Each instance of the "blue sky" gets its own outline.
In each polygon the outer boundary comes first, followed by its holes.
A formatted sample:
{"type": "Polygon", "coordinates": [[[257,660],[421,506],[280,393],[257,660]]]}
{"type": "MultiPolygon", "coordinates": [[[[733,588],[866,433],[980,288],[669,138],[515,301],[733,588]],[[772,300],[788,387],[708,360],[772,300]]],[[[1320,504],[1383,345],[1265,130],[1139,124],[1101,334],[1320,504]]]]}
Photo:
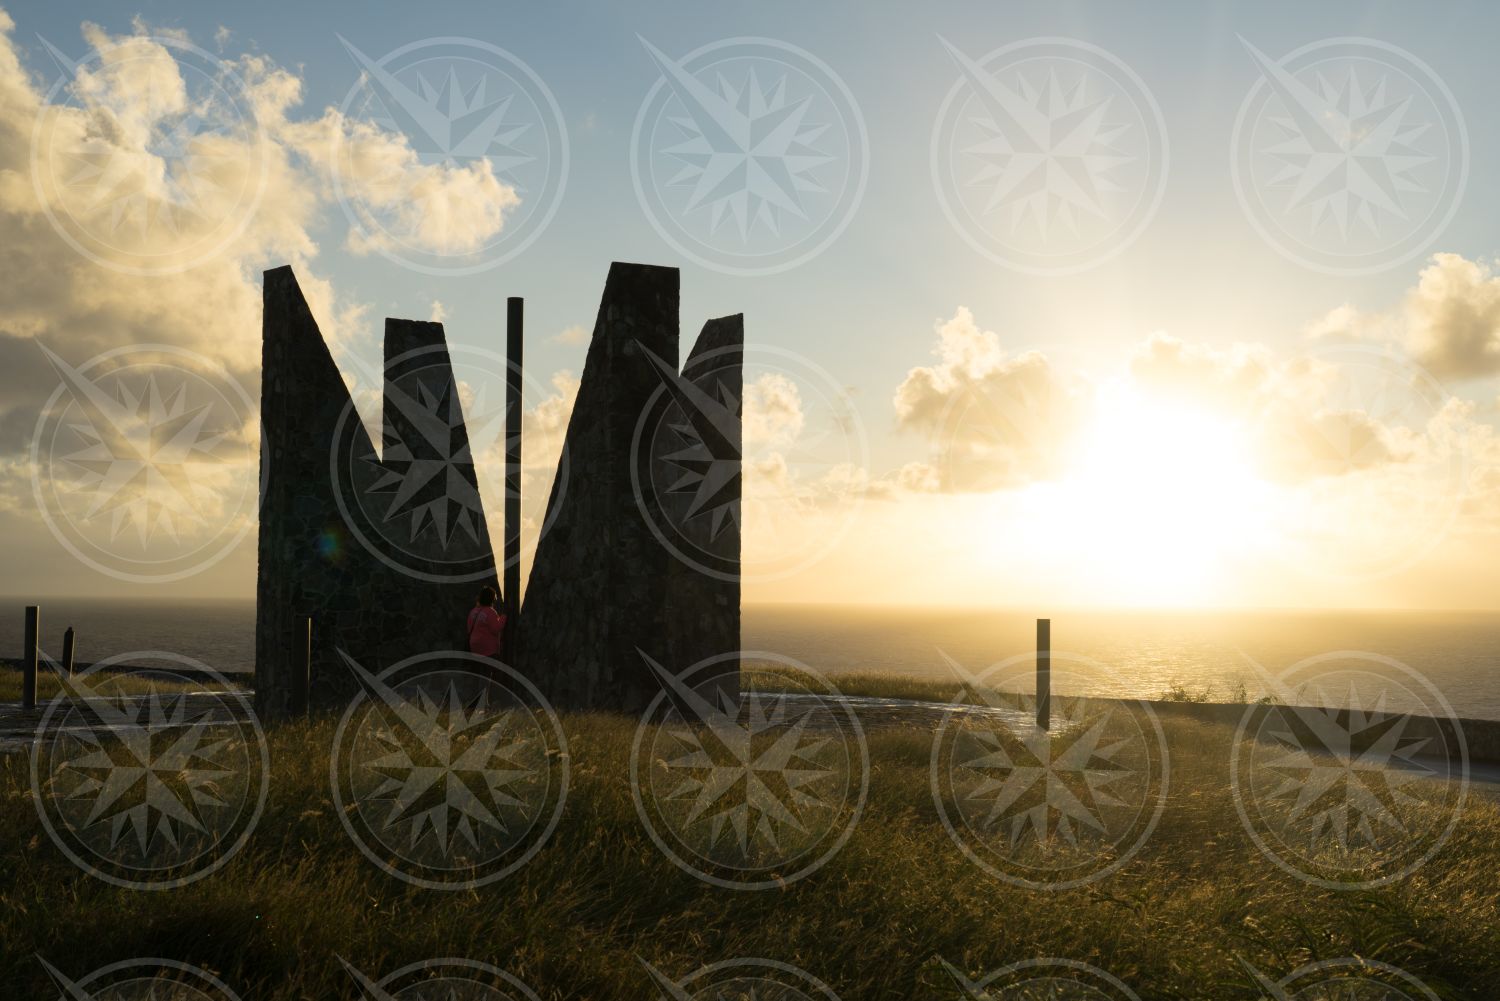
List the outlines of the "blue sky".
{"type": "MultiPolygon", "coordinates": [[[[1092,351],[1123,351],[1152,329],[1211,339],[1288,337],[1341,301],[1375,308],[1395,300],[1416,271],[1411,264],[1359,279],[1311,275],[1260,243],[1236,203],[1227,168],[1231,124],[1257,72],[1237,35],[1275,53],[1326,36],[1365,35],[1398,43],[1436,67],[1469,115],[1473,170],[1465,204],[1436,247],[1474,257],[1493,253],[1497,242],[1483,179],[1500,158],[1500,132],[1484,119],[1493,86],[1491,41],[1500,27],[1500,10],[1483,4],[1302,3],[947,3],[939,5],[826,3],[625,3],[380,5],[355,12],[338,4],[76,3],[15,8],[19,39],[39,73],[52,72],[34,34],[78,50],[82,19],[121,33],[137,12],[152,26],[183,27],[207,47],[220,24],[233,31],[227,49],[256,48],[303,77],[306,115],[341,101],[358,75],[337,34],[376,55],[420,38],[452,34],[490,41],[525,59],[552,88],[568,122],[573,158],[566,197],[552,225],[519,260],[477,277],[444,278],[416,275],[379,258],[340,254],[342,216],[328,219],[320,262],[341,289],[374,304],[377,313],[421,314],[434,296],[446,304],[451,338],[477,338],[499,329],[505,295],[525,294],[536,333],[591,322],[603,276],[611,259],[680,264],[636,205],[628,168],[630,130],[643,96],[659,77],[636,34],[674,54],[730,35],[764,35],[812,50],[840,74],[858,99],[871,135],[871,183],[857,215],[836,245],[790,274],[738,279],[683,265],[684,328],[710,315],[744,310],[752,337],[801,349],[869,396],[871,430],[879,440],[888,429],[887,395],[929,347],[932,324],[962,303],[1016,347],[1077,343],[1092,351]],[[1139,72],[1162,107],[1171,140],[1171,171],[1164,200],[1148,232],[1120,258],[1081,275],[1043,279],[1009,272],[965,248],[937,209],[926,159],[936,107],[957,76],[939,34],[979,52],[1037,34],[1070,36],[1106,47],[1139,72]],[[1077,315],[1081,299],[1098,305],[1077,315]]],[[[530,359],[540,365],[580,365],[582,348],[537,344],[530,359]]]]}
{"type": "MultiPolygon", "coordinates": [[[[1161,331],[1216,371],[1235,366],[1235,344],[1255,345],[1284,383],[1312,328],[1347,303],[1347,337],[1391,345],[1430,367],[1485,325],[1497,242],[1490,178],[1500,157],[1500,127],[1489,113],[1500,9],[1485,4],[1329,3],[957,3],[552,4],[294,5],[290,4],[85,3],[13,6],[14,42],[41,91],[58,75],[40,37],[72,56],[86,52],[80,24],[94,21],[110,36],[129,35],[137,17],[147,31],[179,30],[228,60],[259,54],[300,80],[300,102],[286,117],[308,124],[342,103],[362,78],[340,36],[374,59],[419,40],[454,35],[501,47],[534,69],[559,104],[571,147],[566,191],[550,224],[513,260],[475,275],[430,275],[353,247],[347,216],[331,200],[297,218],[318,248],[297,263],[347,305],[361,306],[344,357],[376,361],[381,316],[425,317],[441,301],[450,343],[500,347],[506,296],[528,300],[528,368],[540,378],[583,366],[584,343],[554,336],[569,327],[590,328],[609,261],[624,260],[681,266],[684,336],[712,316],[743,311],[750,343],[793,351],[832,374],[870,440],[865,476],[880,511],[851,532],[845,552],[755,595],[899,600],[899,592],[868,593],[862,583],[882,568],[866,554],[893,531],[920,536],[935,519],[970,525],[1003,522],[1025,535],[1029,507],[1055,505],[1017,488],[1057,478],[1013,455],[985,492],[924,480],[947,500],[907,496],[926,463],[941,465],[912,393],[970,367],[983,378],[1026,379],[1025,351],[1040,351],[1047,372],[1084,371],[1099,392],[1161,331]],[[763,36],[807,51],[827,65],[858,105],[869,139],[868,184],[845,229],[820,253],[779,273],[746,277],[687,260],[652,224],[631,180],[632,130],[643,103],[664,78],[642,38],[674,60],[703,45],[738,36],[763,36]],[[1264,78],[1246,42],[1277,60],[1319,39],[1375,38],[1425,62],[1448,90],[1467,127],[1468,183],[1452,217],[1414,257],[1352,276],[1310,269],[1271,247],[1247,217],[1229,167],[1240,106],[1264,78]],[[940,108],[962,76],[944,38],[976,61],[1004,46],[1054,36],[1101,47],[1140,78],[1160,112],[1170,155],[1160,202],[1136,238],[1108,260],[1067,275],[1024,274],[974,250],[944,214],[931,163],[940,108]],[[1439,252],[1453,256],[1431,283],[1468,272],[1463,301],[1438,289],[1423,319],[1412,319],[1416,284],[1439,252]],[[1486,318],[1453,335],[1436,318],[1466,311],[1486,318]]],[[[1288,592],[1271,570],[1238,565],[1215,572],[1214,603],[1400,604],[1465,565],[1461,553],[1419,560],[1375,584],[1364,572],[1333,590],[1312,576],[1288,592]],[[1225,589],[1223,579],[1241,571],[1254,587],[1225,589]]],[[[1486,472],[1497,391],[1490,368],[1454,361],[1441,390],[1472,407],[1465,424],[1475,474],[1486,472]]],[[[1129,427],[1247,419],[1207,406],[1163,415],[1131,403],[1129,427]]],[[[1134,457],[1119,477],[1153,476],[1157,461],[1192,466],[1197,455],[1134,457]]],[[[1393,455],[1414,438],[1437,440],[1432,426],[1382,429],[1393,455]]],[[[997,543],[982,558],[992,565],[1024,565],[1038,555],[997,543]]],[[[1190,573],[1149,600],[1188,601],[1204,590],[1190,573]]],[[[190,272],[138,286],[189,295],[199,277],[190,272]]],[[[947,601],[970,589],[966,573],[928,584],[947,601]]],[[[927,564],[965,549],[953,539],[931,536],[927,564]]],[[[1129,588],[1111,584],[1079,600],[1130,600],[1129,588]]],[[[975,575],[1004,600],[1011,596],[994,566],[975,575]]],[[[213,588],[237,593],[244,554],[213,588]]],[[[252,346],[258,332],[244,320],[226,336],[252,346]]],[[[1217,447],[1194,439],[1161,450],[1217,447]]],[[[1139,521],[1148,503],[1119,507],[1139,521]]],[[[0,326],[26,326],[0,309],[0,326]]],[[[1325,401],[1313,422],[1337,409],[1325,401]]]]}

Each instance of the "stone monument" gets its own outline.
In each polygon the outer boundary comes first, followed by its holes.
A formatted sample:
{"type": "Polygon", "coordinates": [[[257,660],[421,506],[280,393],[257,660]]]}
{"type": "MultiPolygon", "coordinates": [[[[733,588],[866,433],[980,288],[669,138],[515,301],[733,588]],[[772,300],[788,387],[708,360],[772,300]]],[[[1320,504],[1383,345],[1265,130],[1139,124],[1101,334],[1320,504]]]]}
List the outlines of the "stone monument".
{"type": "MultiPolygon", "coordinates": [[[[639,711],[662,690],[646,657],[680,674],[705,659],[717,660],[706,685],[729,697],[738,693],[743,321],[739,315],[710,320],[679,367],[677,269],[617,262],[610,269],[565,439],[566,477],[555,480],[516,630],[515,664],[557,707],[639,711]]],[[[264,273],[261,508],[257,583],[256,692],[258,711],[270,718],[287,715],[301,662],[296,625],[303,616],[314,619],[310,697],[314,706],[351,697],[357,686],[339,651],[377,671],[415,654],[465,649],[464,618],[481,584],[498,587],[494,555],[442,324],[393,319],[386,321],[380,449],[372,441],[288,266],[264,273]]]]}

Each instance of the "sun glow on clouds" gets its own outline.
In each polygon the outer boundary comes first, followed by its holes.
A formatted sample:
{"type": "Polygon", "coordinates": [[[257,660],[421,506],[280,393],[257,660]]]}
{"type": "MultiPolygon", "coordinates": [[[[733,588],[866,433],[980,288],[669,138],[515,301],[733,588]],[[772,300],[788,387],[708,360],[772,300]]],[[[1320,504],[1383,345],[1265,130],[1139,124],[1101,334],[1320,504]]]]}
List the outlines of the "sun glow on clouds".
{"type": "Polygon", "coordinates": [[[1478,271],[1437,306],[1428,305],[1436,271],[1463,272],[1462,261],[1438,256],[1422,273],[1422,310],[1359,319],[1388,333],[1376,340],[1346,329],[1349,310],[1335,311],[1316,336],[1274,348],[1264,343],[1211,343],[1155,333],[1139,343],[1119,370],[1083,372],[1045,350],[1016,351],[964,309],[934,325],[936,361],[910,370],[892,398],[899,427],[925,437],[929,454],[886,480],[907,511],[884,526],[923,523],[930,557],[905,583],[930,602],[1185,606],[1370,604],[1410,601],[1414,593],[1451,601],[1472,601],[1452,572],[1481,558],[1475,535],[1500,520],[1491,470],[1500,465],[1492,412],[1437,380],[1414,357],[1433,357],[1433,345],[1467,345],[1488,322],[1433,324],[1431,316],[1475,316],[1489,293],[1489,271],[1478,271]]]}
{"type": "Polygon", "coordinates": [[[1178,402],[1155,399],[1123,380],[1101,387],[1092,418],[1071,445],[1060,480],[1029,485],[1018,499],[1020,524],[1007,527],[1007,533],[1023,532],[1036,560],[1068,567],[1083,592],[1123,603],[1196,604],[1213,598],[1228,581],[1222,579],[1237,558],[1266,541],[1271,488],[1257,474],[1249,436],[1244,428],[1209,411],[1178,402]]]}

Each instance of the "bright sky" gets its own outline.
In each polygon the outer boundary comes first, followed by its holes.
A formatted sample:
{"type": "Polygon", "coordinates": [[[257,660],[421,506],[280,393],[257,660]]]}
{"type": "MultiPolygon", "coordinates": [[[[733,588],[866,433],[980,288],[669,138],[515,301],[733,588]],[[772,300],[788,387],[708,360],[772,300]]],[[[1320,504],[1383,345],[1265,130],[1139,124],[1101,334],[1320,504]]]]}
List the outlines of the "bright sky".
{"type": "MultiPolygon", "coordinates": [[[[0,293],[0,544],[30,593],[250,595],[254,586],[252,414],[226,383],[258,399],[259,270],[292,262],[363,407],[379,363],[382,317],[442,318],[473,408],[495,384],[482,352],[501,349],[505,297],[527,297],[532,534],[610,260],[680,265],[684,343],[708,317],[744,311],[747,333],[746,601],[1481,607],[1500,606],[1500,480],[1494,467],[1500,309],[1493,175],[1500,154],[1491,69],[1500,13],[1493,5],[1120,3],[803,4],[766,1],[741,5],[428,3],[364,13],[325,4],[84,3],[13,8],[0,62],[0,209],[8,279],[0,293]],[[130,356],[99,356],[148,341],[223,364],[217,415],[193,426],[202,398],[108,371],[130,356]],[[87,384],[155,430],[156,468],[122,467],[68,408],[87,384]],[[207,471],[201,458],[228,442],[240,452],[207,471]],[[178,500],[152,509],[123,482],[178,500]],[[223,439],[193,438],[227,415],[223,439]]],[[[498,518],[498,463],[489,464],[486,506],[498,518]]]]}

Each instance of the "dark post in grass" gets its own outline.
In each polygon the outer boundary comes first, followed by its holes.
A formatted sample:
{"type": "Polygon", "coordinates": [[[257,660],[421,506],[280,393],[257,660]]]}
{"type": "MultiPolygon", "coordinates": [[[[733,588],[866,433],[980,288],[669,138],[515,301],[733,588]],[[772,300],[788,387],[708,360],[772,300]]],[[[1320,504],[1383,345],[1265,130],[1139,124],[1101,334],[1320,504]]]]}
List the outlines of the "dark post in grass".
{"type": "Polygon", "coordinates": [[[67,677],[71,678],[74,674],[75,662],[76,636],[74,627],[70,626],[65,632],[63,640],[61,667],[62,673],[67,677]]]}
{"type": "Polygon", "coordinates": [[[1050,632],[1050,619],[1037,619],[1036,660],[1036,723],[1039,728],[1046,730],[1050,728],[1050,665],[1051,655],[1050,632]]]}
{"type": "Polygon", "coordinates": [[[520,607],[520,563],[522,425],[523,409],[522,385],[524,298],[510,296],[507,300],[507,347],[504,535],[503,551],[504,567],[503,594],[507,619],[501,655],[508,662],[514,662],[520,607]]]}
{"type": "Polygon", "coordinates": [[[34,709],[36,704],[39,636],[39,606],[25,606],[24,645],[22,664],[22,701],[24,710],[34,709]]]}
{"type": "Polygon", "coordinates": [[[307,715],[310,704],[310,682],[312,655],[312,617],[297,617],[293,640],[296,653],[296,666],[291,675],[288,693],[288,717],[293,718],[307,715]]]}

